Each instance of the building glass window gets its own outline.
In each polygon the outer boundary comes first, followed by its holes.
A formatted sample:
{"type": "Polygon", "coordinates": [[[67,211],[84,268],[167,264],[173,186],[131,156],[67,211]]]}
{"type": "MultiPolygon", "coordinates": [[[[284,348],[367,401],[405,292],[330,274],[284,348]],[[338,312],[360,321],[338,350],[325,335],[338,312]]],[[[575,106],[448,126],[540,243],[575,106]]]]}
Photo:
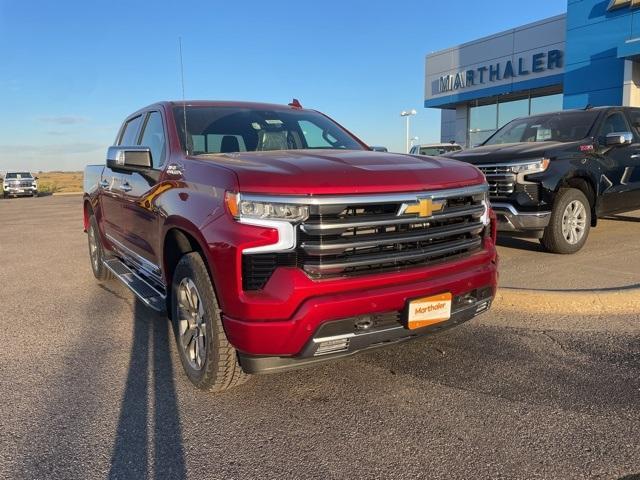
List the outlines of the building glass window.
{"type": "Polygon", "coordinates": [[[511,101],[498,104],[498,129],[516,118],[525,117],[529,115],[529,99],[522,99],[520,100],[511,101]]]}
{"type": "Polygon", "coordinates": [[[534,115],[552,112],[559,111],[563,109],[563,94],[557,94],[553,95],[538,97],[531,98],[530,115],[534,115]]]}
{"type": "Polygon", "coordinates": [[[562,110],[563,93],[555,94],[501,102],[478,106],[470,106],[469,111],[469,133],[467,141],[467,145],[471,147],[481,144],[489,138],[495,131],[516,118],[562,110]]]}
{"type": "Polygon", "coordinates": [[[470,111],[469,134],[469,145],[472,146],[477,145],[483,142],[494,133],[497,127],[497,104],[490,104],[481,106],[471,107],[470,111]]]}

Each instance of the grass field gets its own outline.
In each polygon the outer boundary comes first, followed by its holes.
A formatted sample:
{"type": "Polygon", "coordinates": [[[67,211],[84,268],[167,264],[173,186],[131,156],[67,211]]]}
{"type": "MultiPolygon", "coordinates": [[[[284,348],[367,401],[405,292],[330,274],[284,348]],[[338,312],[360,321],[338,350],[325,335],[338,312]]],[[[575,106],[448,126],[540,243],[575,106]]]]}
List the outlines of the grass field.
{"type": "Polygon", "coordinates": [[[35,174],[38,177],[39,191],[43,193],[58,193],[79,192],[83,192],[83,172],[42,172],[35,174]]]}

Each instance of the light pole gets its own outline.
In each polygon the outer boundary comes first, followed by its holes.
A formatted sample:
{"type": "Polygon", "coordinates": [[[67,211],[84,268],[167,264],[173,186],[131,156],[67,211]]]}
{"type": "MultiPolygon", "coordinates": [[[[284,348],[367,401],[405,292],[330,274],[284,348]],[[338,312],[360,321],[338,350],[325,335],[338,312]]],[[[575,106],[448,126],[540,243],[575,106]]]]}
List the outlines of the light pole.
{"type": "Polygon", "coordinates": [[[409,138],[410,120],[409,122],[410,117],[416,115],[417,111],[414,109],[410,110],[406,110],[400,113],[401,117],[405,117],[406,121],[406,153],[409,153],[410,148],[409,144],[410,142],[409,138]]]}

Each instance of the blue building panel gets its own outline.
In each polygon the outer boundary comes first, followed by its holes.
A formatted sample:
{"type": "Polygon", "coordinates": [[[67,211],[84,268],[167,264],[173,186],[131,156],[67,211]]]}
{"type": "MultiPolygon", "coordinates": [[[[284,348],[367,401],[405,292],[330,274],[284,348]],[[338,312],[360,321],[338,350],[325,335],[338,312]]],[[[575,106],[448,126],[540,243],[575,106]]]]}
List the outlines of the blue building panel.
{"type": "Polygon", "coordinates": [[[624,72],[626,55],[619,55],[627,48],[629,40],[634,38],[634,25],[637,20],[638,11],[628,6],[609,11],[610,0],[570,0],[568,4],[566,44],[566,60],[564,86],[564,108],[579,108],[590,104],[594,106],[609,105],[621,105],[623,101],[624,72]]]}

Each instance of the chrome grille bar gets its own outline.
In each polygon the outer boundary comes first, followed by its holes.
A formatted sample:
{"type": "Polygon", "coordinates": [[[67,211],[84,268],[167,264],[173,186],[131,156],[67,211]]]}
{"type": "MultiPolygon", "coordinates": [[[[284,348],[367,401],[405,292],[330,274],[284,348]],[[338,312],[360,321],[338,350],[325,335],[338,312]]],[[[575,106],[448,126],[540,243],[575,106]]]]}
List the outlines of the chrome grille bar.
{"type": "Polygon", "coordinates": [[[386,266],[394,266],[406,262],[426,260],[435,257],[458,253],[479,248],[482,241],[480,237],[458,241],[429,248],[423,248],[418,251],[398,252],[394,252],[387,254],[382,254],[364,255],[361,257],[357,257],[325,262],[313,262],[305,263],[303,268],[308,273],[313,275],[332,274],[340,273],[350,268],[378,266],[383,268],[386,266]]]}
{"type": "Polygon", "coordinates": [[[445,227],[416,230],[420,233],[398,234],[373,234],[356,236],[356,240],[349,240],[349,237],[324,242],[320,241],[303,241],[300,248],[308,254],[315,255],[330,255],[343,253],[349,249],[358,249],[397,244],[419,242],[429,242],[450,236],[466,234],[472,234],[476,235],[480,234],[484,226],[481,222],[476,222],[463,225],[455,225],[452,227],[445,227]]]}
{"type": "MultiPolygon", "coordinates": [[[[350,221],[345,221],[344,219],[334,220],[323,220],[316,223],[305,223],[301,226],[301,230],[310,235],[320,235],[339,234],[347,230],[355,228],[366,228],[386,226],[408,225],[412,224],[421,223],[419,218],[415,216],[407,218],[400,217],[395,216],[376,216],[373,218],[365,218],[360,220],[350,221]]],[[[485,207],[481,205],[477,205],[462,208],[450,209],[444,213],[435,215],[429,218],[429,222],[434,222],[467,215],[478,217],[484,213],[485,207]]]]}

